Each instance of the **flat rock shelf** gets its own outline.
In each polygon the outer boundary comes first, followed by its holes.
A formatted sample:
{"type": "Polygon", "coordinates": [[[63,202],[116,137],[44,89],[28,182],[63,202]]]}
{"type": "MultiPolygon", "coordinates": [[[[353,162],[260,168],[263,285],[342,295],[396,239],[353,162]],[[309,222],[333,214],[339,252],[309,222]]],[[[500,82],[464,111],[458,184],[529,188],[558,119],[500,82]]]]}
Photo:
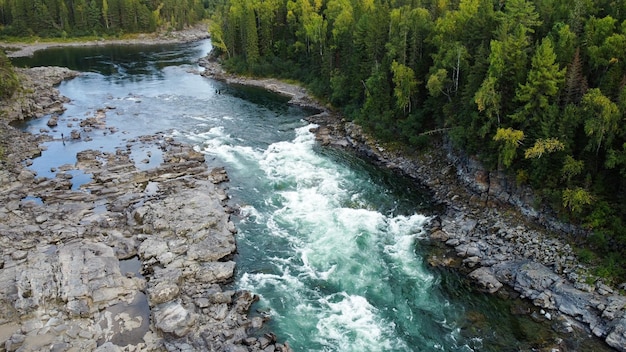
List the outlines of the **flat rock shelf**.
{"type": "MultiPolygon", "coordinates": [[[[289,345],[277,342],[273,333],[250,333],[261,329],[265,317],[248,317],[249,308],[258,297],[246,291],[226,290],[224,285],[232,281],[235,268],[235,226],[230,220],[230,209],[224,204],[228,197],[222,184],[229,178],[222,168],[208,169],[204,156],[190,146],[160,134],[132,139],[113,153],[87,149],[76,154],[76,164],[59,167],[54,177],[40,177],[27,168],[29,157],[37,156],[39,139],[16,130],[2,121],[2,135],[12,141],[5,143],[6,158],[0,171],[0,327],[0,349],[10,351],[122,351],[200,350],[211,351],[259,351],[263,350],[290,351],[289,345]],[[131,150],[148,150],[146,158],[159,161],[154,163],[131,159],[131,150]]],[[[80,128],[106,128],[106,108],[98,111],[103,126],[84,125],[80,128]]],[[[64,77],[53,75],[47,83],[56,84],[64,77]]],[[[41,109],[32,109],[34,117],[41,113],[41,109]]],[[[52,96],[51,101],[63,101],[61,97],[52,96]]]]}

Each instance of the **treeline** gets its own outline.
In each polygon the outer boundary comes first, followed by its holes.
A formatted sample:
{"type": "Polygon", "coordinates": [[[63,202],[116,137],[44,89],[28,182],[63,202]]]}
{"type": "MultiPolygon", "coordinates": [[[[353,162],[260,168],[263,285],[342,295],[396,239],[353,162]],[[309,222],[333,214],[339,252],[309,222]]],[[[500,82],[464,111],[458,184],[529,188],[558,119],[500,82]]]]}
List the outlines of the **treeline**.
{"type": "Polygon", "coordinates": [[[26,36],[55,37],[130,33],[141,32],[151,32],[163,26],[179,29],[192,24],[206,17],[209,9],[213,7],[215,1],[209,0],[0,0],[0,35],[22,37],[26,36]]]}
{"type": "Polygon", "coordinates": [[[626,0],[239,0],[230,0],[222,11],[219,24],[212,28],[213,42],[231,69],[257,75],[270,75],[301,80],[320,96],[381,138],[418,148],[426,144],[431,133],[446,133],[457,146],[480,158],[494,169],[507,170],[522,184],[529,184],[563,217],[594,231],[585,248],[593,248],[599,257],[585,249],[581,253],[585,259],[603,259],[602,273],[626,278],[626,206],[626,0]]]}

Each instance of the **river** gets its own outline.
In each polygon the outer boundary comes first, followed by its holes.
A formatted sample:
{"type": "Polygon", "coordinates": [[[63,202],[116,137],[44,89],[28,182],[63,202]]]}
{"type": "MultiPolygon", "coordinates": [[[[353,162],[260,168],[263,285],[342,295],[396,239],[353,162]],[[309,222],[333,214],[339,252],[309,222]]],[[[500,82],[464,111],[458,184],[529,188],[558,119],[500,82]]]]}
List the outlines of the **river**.
{"type": "MultiPolygon", "coordinates": [[[[553,345],[557,336],[550,327],[550,322],[538,323],[522,312],[529,308],[519,301],[506,300],[475,292],[463,277],[454,272],[430,267],[425,259],[432,249],[425,240],[424,226],[436,212],[423,191],[407,180],[375,167],[349,153],[318,146],[304,117],[312,112],[286,104],[285,99],[258,89],[231,86],[199,76],[196,61],[211,50],[210,40],[197,43],[153,46],[112,46],[54,49],[39,52],[31,59],[15,59],[17,65],[60,65],[83,71],[84,75],[60,85],[60,92],[71,99],[58,127],[48,133],[56,139],[45,144],[47,149],[30,167],[41,176],[52,176],[60,165],[76,163],[76,152],[89,148],[113,151],[140,136],[162,132],[192,144],[206,155],[207,163],[213,166],[225,165],[230,177],[229,192],[231,202],[242,210],[233,218],[238,228],[237,278],[232,287],[253,291],[261,297],[251,313],[268,315],[272,318],[265,329],[275,332],[280,342],[287,340],[295,351],[525,351],[553,345]],[[107,108],[107,125],[117,128],[94,131],[80,140],[68,139],[81,120],[103,108],[107,108]]],[[[134,151],[132,156],[140,167],[152,167],[161,161],[144,151],[134,151]]],[[[564,350],[586,350],[590,339],[581,338],[563,341],[564,350]]],[[[48,128],[45,118],[29,121],[22,128],[35,133],[48,128]]],[[[74,178],[75,188],[89,180],[89,175],[77,173],[74,178]]]]}

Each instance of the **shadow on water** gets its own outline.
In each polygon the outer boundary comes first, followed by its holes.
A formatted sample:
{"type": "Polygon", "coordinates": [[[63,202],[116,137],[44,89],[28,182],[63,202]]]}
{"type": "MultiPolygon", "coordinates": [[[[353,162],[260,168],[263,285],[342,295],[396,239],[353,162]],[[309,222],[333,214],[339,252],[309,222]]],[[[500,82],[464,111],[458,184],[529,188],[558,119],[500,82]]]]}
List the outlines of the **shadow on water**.
{"type": "Polygon", "coordinates": [[[367,174],[373,185],[382,185],[381,189],[389,196],[377,196],[374,202],[378,205],[377,211],[392,216],[403,215],[407,216],[417,212],[427,215],[435,215],[442,210],[440,205],[434,204],[430,195],[430,191],[424,187],[420,185],[414,180],[406,176],[399,175],[392,170],[376,166],[373,161],[359,157],[350,152],[334,148],[318,146],[314,149],[322,155],[326,156],[338,164],[342,164],[357,172],[367,174]]]}
{"type": "Polygon", "coordinates": [[[592,336],[590,332],[576,329],[568,333],[561,333],[557,331],[563,328],[563,321],[546,317],[546,312],[535,306],[528,300],[521,299],[517,293],[507,288],[503,288],[494,295],[488,294],[478,291],[464,274],[454,269],[441,267],[432,269],[440,274],[441,282],[441,289],[445,296],[452,301],[464,301],[460,332],[461,336],[471,341],[473,350],[477,351],[498,352],[537,351],[557,350],[562,352],[595,351],[613,351],[601,340],[592,336]]]}
{"type": "Polygon", "coordinates": [[[236,84],[230,84],[220,91],[221,94],[228,94],[238,98],[243,99],[257,105],[265,106],[270,109],[282,110],[289,106],[286,104],[291,98],[271,92],[261,88],[236,84]]]}
{"type": "Polygon", "coordinates": [[[195,64],[195,57],[203,55],[209,42],[207,39],[199,43],[179,44],[145,45],[103,45],[59,47],[36,51],[31,57],[20,57],[10,59],[15,67],[60,66],[83,72],[93,72],[112,77],[126,77],[133,76],[137,78],[146,75],[160,75],[163,68],[171,66],[178,66],[188,64],[195,64]]]}

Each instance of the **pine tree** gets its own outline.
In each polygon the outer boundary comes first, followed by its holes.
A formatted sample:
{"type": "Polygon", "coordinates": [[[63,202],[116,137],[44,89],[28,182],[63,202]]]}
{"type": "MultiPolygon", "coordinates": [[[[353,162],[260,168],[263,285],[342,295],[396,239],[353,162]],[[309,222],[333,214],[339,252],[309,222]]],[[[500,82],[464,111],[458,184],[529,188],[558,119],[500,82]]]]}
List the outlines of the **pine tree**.
{"type": "Polygon", "coordinates": [[[588,89],[588,84],[586,78],[583,73],[583,68],[580,53],[580,48],[577,48],[572,61],[568,66],[566,71],[564,92],[563,97],[563,101],[564,105],[570,104],[578,104],[588,89]]]}
{"type": "MultiPolygon", "coordinates": [[[[560,68],[556,62],[556,55],[553,50],[552,41],[548,38],[544,38],[542,42],[535,51],[532,61],[531,67],[525,84],[520,85],[516,93],[516,100],[524,104],[521,110],[512,115],[513,119],[524,126],[525,131],[530,127],[536,130],[547,124],[552,123],[553,118],[549,114],[551,110],[550,105],[555,103],[554,97],[556,97],[560,87],[564,80],[565,70],[560,68]]],[[[542,131],[541,137],[551,137],[550,131],[542,131]]]]}

